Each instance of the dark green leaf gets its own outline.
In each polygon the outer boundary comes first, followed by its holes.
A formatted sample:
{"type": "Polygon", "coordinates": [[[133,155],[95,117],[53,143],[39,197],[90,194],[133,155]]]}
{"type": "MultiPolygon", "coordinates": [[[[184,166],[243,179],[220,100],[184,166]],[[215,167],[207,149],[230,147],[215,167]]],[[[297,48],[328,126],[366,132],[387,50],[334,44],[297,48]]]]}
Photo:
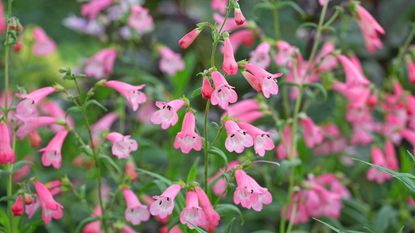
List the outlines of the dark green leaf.
{"type": "Polygon", "coordinates": [[[198,168],[199,158],[198,156],[197,158],[193,164],[188,174],[187,179],[187,184],[189,184],[196,180],[198,168]]]}

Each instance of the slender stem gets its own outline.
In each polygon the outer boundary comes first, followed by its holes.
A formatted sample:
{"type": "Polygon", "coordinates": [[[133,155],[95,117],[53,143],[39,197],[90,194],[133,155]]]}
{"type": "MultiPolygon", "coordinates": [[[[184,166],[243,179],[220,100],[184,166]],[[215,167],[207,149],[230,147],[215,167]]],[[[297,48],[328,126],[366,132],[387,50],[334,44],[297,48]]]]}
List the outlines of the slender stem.
{"type": "Polygon", "coordinates": [[[278,11],[277,4],[279,0],[274,0],[274,8],[272,12],[274,23],[274,28],[275,40],[277,41],[281,39],[280,26],[278,11]]]}
{"type": "Polygon", "coordinates": [[[415,24],[414,22],[411,26],[411,30],[402,47],[400,48],[398,58],[398,64],[399,66],[402,61],[406,51],[407,51],[411,43],[415,36],[415,24]]]}

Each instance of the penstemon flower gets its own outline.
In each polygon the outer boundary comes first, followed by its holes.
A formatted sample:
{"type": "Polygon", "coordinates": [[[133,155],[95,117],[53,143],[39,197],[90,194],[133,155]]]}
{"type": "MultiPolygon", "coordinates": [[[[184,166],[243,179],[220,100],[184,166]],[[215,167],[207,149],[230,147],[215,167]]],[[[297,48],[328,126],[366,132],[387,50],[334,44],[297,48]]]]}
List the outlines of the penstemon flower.
{"type": "Polygon", "coordinates": [[[136,111],[139,107],[139,105],[147,101],[147,99],[146,95],[142,92],[139,90],[141,90],[145,87],[144,83],[143,85],[134,86],[123,82],[113,80],[111,81],[106,81],[104,85],[115,90],[121,94],[126,99],[133,110],[134,111],[136,111]]]}
{"type": "Polygon", "coordinates": [[[162,72],[166,73],[171,76],[176,74],[178,72],[183,70],[185,66],[184,62],[180,54],[176,53],[169,48],[164,46],[159,49],[160,57],[159,68],[162,72]]]}
{"type": "Polygon", "coordinates": [[[206,217],[204,212],[200,206],[196,192],[192,191],[188,191],[186,195],[186,207],[181,211],[180,216],[180,221],[181,223],[187,225],[188,229],[193,229],[197,226],[202,226],[206,225],[206,217]]]}
{"type": "Polygon", "coordinates": [[[118,115],[116,113],[112,112],[113,113],[109,113],[100,118],[95,124],[91,126],[91,132],[93,136],[93,143],[94,145],[98,145],[99,144],[101,140],[100,139],[102,133],[108,131],[113,123],[118,119],[118,115]]]}
{"type": "Polygon", "coordinates": [[[235,178],[237,183],[237,187],[234,193],[233,199],[235,204],[239,204],[243,207],[249,209],[251,208],[258,212],[262,210],[263,205],[271,204],[272,200],[272,196],[271,195],[266,188],[259,186],[257,182],[251,177],[244,172],[244,171],[239,169],[235,171],[235,178]]]}
{"type": "Polygon", "coordinates": [[[16,132],[16,136],[21,140],[22,140],[31,133],[41,127],[51,125],[56,123],[56,119],[52,117],[29,117],[31,118],[26,118],[23,123],[18,129],[16,132]]]}
{"type": "Polygon", "coordinates": [[[238,125],[239,125],[241,129],[246,130],[246,131],[253,139],[255,153],[262,157],[263,156],[264,156],[266,151],[268,151],[273,150],[275,146],[273,141],[270,137],[271,132],[266,132],[248,123],[244,122],[239,122],[238,125]]]}
{"type": "Polygon", "coordinates": [[[158,217],[162,218],[166,217],[172,214],[174,207],[174,201],[176,197],[180,191],[182,187],[178,184],[174,184],[169,187],[159,196],[154,196],[152,197],[156,200],[150,205],[150,211],[151,215],[156,216],[160,216],[158,217]]]}
{"type": "Polygon", "coordinates": [[[52,194],[43,184],[38,181],[34,181],[34,183],[37,195],[39,200],[40,206],[42,209],[42,220],[43,220],[45,224],[49,224],[51,222],[52,218],[55,219],[61,219],[63,216],[63,206],[54,200],[52,194]]]}
{"type": "Polygon", "coordinates": [[[246,99],[229,106],[226,113],[227,113],[229,117],[245,122],[250,123],[254,121],[263,117],[264,113],[262,112],[258,103],[255,99],[246,99]]]}
{"type": "Polygon", "coordinates": [[[205,99],[210,99],[212,94],[214,90],[211,85],[209,78],[205,77],[204,76],[203,81],[201,89],[202,97],[205,99]]]}
{"type": "Polygon", "coordinates": [[[248,72],[245,73],[245,78],[246,78],[250,81],[248,81],[254,89],[258,91],[261,91],[266,98],[269,98],[271,94],[275,95],[278,94],[278,87],[277,83],[275,79],[282,76],[282,73],[280,73],[272,74],[266,71],[262,68],[252,63],[247,63],[249,64],[244,65],[248,72]],[[252,82],[254,85],[251,84],[252,82]]]}
{"type": "Polygon", "coordinates": [[[253,140],[252,136],[247,133],[246,130],[241,129],[238,125],[238,124],[233,121],[229,120],[228,119],[225,123],[226,133],[227,131],[227,137],[225,141],[225,145],[226,149],[230,152],[242,153],[244,150],[244,148],[248,148],[252,146],[253,144],[253,140]]]}
{"type": "Polygon", "coordinates": [[[412,83],[415,83],[415,65],[411,58],[408,58],[406,61],[407,65],[407,69],[409,81],[412,83]]]}
{"type": "Polygon", "coordinates": [[[244,24],[246,20],[240,8],[238,7],[234,9],[234,19],[236,24],[238,25],[242,25],[244,24]]]}
{"type": "Polygon", "coordinates": [[[195,189],[199,202],[200,207],[202,208],[206,217],[206,220],[202,226],[202,228],[206,229],[209,232],[213,232],[219,224],[220,220],[220,215],[216,212],[211,203],[207,195],[203,190],[202,188],[198,187],[195,188],[195,189]]]}
{"type": "Polygon", "coordinates": [[[219,171],[213,176],[208,179],[208,182],[209,184],[214,183],[212,186],[212,190],[216,196],[223,196],[226,192],[226,188],[228,187],[228,183],[226,177],[220,178],[225,172],[229,171],[234,168],[240,164],[240,162],[236,160],[236,161],[229,162],[228,166],[224,168],[219,169],[219,171]]]}
{"type": "Polygon", "coordinates": [[[18,196],[15,202],[12,207],[12,212],[14,216],[22,216],[24,211],[24,205],[23,198],[20,196],[18,196]]]}
{"type": "Polygon", "coordinates": [[[251,52],[250,55],[249,63],[251,63],[255,64],[264,69],[265,69],[270,65],[271,61],[270,55],[269,55],[271,47],[269,43],[265,42],[264,42],[260,44],[259,44],[256,49],[251,52]]]}
{"type": "Polygon", "coordinates": [[[277,41],[276,44],[277,52],[275,56],[274,57],[275,63],[280,66],[287,66],[287,65],[291,66],[293,59],[293,55],[298,52],[298,49],[287,42],[285,41],[277,41]]]}
{"type": "Polygon", "coordinates": [[[15,154],[12,148],[11,141],[11,135],[9,131],[8,125],[4,122],[0,122],[0,164],[11,164],[15,162],[15,154]]]}
{"type": "Polygon", "coordinates": [[[342,65],[345,73],[346,79],[346,83],[348,86],[363,85],[368,85],[369,81],[364,76],[359,69],[350,59],[343,55],[339,55],[338,58],[342,65]]]}
{"type": "Polygon", "coordinates": [[[211,75],[214,83],[214,87],[215,87],[211,97],[211,101],[212,105],[218,105],[223,109],[227,109],[229,105],[229,103],[235,103],[238,99],[237,93],[234,91],[234,87],[230,86],[222,74],[217,71],[213,71],[211,75]]]}
{"type": "MultiPolygon", "coordinates": [[[[373,181],[374,181],[380,184],[385,182],[385,181],[390,179],[393,177],[389,174],[383,172],[374,167],[370,167],[367,173],[367,179],[373,181]]],[[[372,163],[378,166],[384,167],[388,167],[383,153],[380,148],[373,146],[371,150],[372,163]]]]}
{"type": "Polygon", "coordinates": [[[36,56],[47,56],[54,52],[56,49],[56,45],[54,41],[50,38],[48,36],[45,31],[41,28],[36,26],[33,30],[33,35],[35,43],[34,44],[32,49],[32,53],[36,56]]]}
{"type": "Polygon", "coordinates": [[[154,27],[153,19],[149,13],[149,10],[140,6],[141,5],[133,5],[131,8],[131,14],[129,18],[128,19],[128,25],[132,28],[136,30],[139,34],[143,34],[152,31],[154,27]]]}
{"type": "Polygon", "coordinates": [[[131,139],[129,135],[125,136],[121,134],[116,132],[113,132],[107,135],[107,139],[112,143],[112,154],[118,158],[119,159],[124,159],[130,156],[131,153],[137,150],[138,146],[137,142],[133,139],[131,139]]]}
{"type": "Polygon", "coordinates": [[[137,180],[138,176],[138,174],[136,170],[136,166],[135,166],[134,162],[130,161],[127,161],[126,165],[125,163],[125,171],[126,177],[127,175],[130,179],[132,183],[133,182],[137,180]]]}
{"type": "MultiPolygon", "coordinates": [[[[88,223],[83,229],[83,233],[101,233],[105,232],[101,229],[101,221],[99,220],[88,223]]],[[[92,217],[100,217],[102,216],[102,212],[100,207],[98,206],[97,206],[94,211],[92,215],[92,217]]]]}
{"type": "Polygon", "coordinates": [[[323,140],[324,139],[324,135],[322,131],[314,122],[310,117],[306,116],[301,118],[300,119],[300,123],[302,127],[303,131],[304,140],[307,146],[307,147],[312,148],[320,144],[323,140]]]}
{"type": "Polygon", "coordinates": [[[219,13],[224,14],[226,13],[227,3],[228,5],[228,0],[211,0],[211,1],[210,5],[213,10],[217,10],[219,13]]]}
{"type": "Polygon", "coordinates": [[[195,28],[184,36],[178,41],[178,45],[182,48],[184,49],[188,48],[199,35],[201,32],[202,31],[198,28],[195,28]]]}
{"type": "Polygon", "coordinates": [[[170,127],[170,126],[174,126],[178,122],[178,118],[177,111],[186,104],[185,103],[184,101],[180,99],[176,99],[169,102],[156,102],[156,106],[160,109],[159,110],[153,113],[151,118],[151,122],[154,124],[160,124],[162,129],[166,129],[170,127]]]}
{"type": "Polygon", "coordinates": [[[238,65],[235,59],[234,54],[234,53],[230,39],[229,38],[225,38],[224,41],[223,52],[224,56],[222,68],[224,72],[228,75],[233,75],[237,74],[238,70],[238,65]]]}
{"type": "Polygon", "coordinates": [[[369,12],[363,7],[357,4],[356,7],[355,17],[358,23],[363,36],[364,41],[367,48],[370,53],[374,53],[377,49],[384,47],[383,46],[382,42],[379,37],[380,33],[381,35],[385,34],[385,32],[381,25],[377,22],[369,12]]]}
{"type": "Polygon", "coordinates": [[[200,136],[195,132],[195,128],[196,124],[194,114],[191,112],[187,112],[184,117],[182,126],[182,130],[177,134],[174,143],[174,148],[177,149],[181,148],[180,149],[182,153],[187,154],[193,149],[193,150],[200,151],[202,147],[202,140],[200,136]]]}
{"type": "Polygon", "coordinates": [[[150,217],[150,214],[146,206],[142,204],[132,190],[128,189],[123,189],[123,193],[125,201],[127,206],[125,212],[125,218],[126,220],[134,225],[137,225],[144,221],[148,221],[150,217]]]}
{"type": "Polygon", "coordinates": [[[24,121],[25,121],[25,119],[29,117],[33,117],[33,115],[36,111],[36,108],[39,103],[45,98],[56,91],[56,89],[52,87],[46,87],[35,90],[28,94],[16,94],[18,97],[22,99],[17,105],[16,108],[16,116],[19,120],[24,121]]]}
{"type": "Polygon", "coordinates": [[[62,153],[61,155],[62,146],[66,137],[68,133],[68,131],[66,130],[62,130],[55,135],[45,148],[38,150],[43,153],[42,156],[42,164],[47,167],[52,165],[55,169],[57,169],[61,167],[62,159],[62,153]]]}
{"type": "Polygon", "coordinates": [[[108,49],[104,49],[98,52],[93,56],[88,59],[85,63],[84,71],[87,76],[96,78],[97,79],[101,79],[107,76],[110,76],[113,72],[113,67],[117,56],[117,52],[114,48],[110,48],[108,49]]]}
{"type": "Polygon", "coordinates": [[[81,8],[81,14],[86,17],[87,17],[91,20],[96,18],[99,13],[108,7],[113,3],[113,0],[90,0],[89,2],[82,5],[81,8]]]}

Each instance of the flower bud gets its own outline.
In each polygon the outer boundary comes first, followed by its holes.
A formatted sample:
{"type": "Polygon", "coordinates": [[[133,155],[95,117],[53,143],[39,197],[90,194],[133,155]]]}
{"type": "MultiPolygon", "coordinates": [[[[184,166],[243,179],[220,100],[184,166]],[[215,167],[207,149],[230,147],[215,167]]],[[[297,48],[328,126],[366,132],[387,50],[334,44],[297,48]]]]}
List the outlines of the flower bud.
{"type": "Polygon", "coordinates": [[[204,77],[203,80],[201,92],[202,92],[202,97],[205,99],[210,99],[211,96],[214,90],[212,87],[210,82],[208,78],[206,77],[204,77]]]}
{"type": "Polygon", "coordinates": [[[179,40],[178,44],[181,48],[185,49],[191,45],[196,38],[197,38],[201,31],[199,28],[195,28],[184,36],[179,40]]]}
{"type": "Polygon", "coordinates": [[[234,12],[234,16],[235,22],[237,25],[241,25],[245,23],[246,20],[240,8],[235,8],[234,12]]]}
{"type": "Polygon", "coordinates": [[[12,212],[14,216],[21,216],[23,215],[24,207],[23,199],[19,196],[18,196],[16,200],[16,201],[12,207],[12,212]]]}

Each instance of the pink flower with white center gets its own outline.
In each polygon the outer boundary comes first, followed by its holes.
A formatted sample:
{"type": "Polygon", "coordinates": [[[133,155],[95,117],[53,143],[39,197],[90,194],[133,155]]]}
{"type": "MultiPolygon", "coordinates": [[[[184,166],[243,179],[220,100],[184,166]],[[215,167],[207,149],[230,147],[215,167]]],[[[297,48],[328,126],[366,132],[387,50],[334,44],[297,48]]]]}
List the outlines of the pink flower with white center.
{"type": "Polygon", "coordinates": [[[374,53],[377,49],[384,47],[383,46],[382,42],[379,37],[379,34],[383,35],[385,32],[383,28],[363,6],[357,5],[357,7],[355,17],[357,21],[364,39],[365,44],[367,48],[370,53],[374,53]]]}
{"type": "Polygon", "coordinates": [[[238,65],[236,61],[234,55],[234,51],[231,42],[229,38],[226,38],[224,41],[223,52],[224,56],[222,68],[224,72],[228,75],[233,75],[237,74],[238,70],[238,65]]]}
{"type": "Polygon", "coordinates": [[[51,125],[56,123],[56,119],[52,117],[29,117],[31,118],[26,118],[22,125],[20,126],[16,132],[17,137],[21,140],[22,140],[31,133],[41,127],[51,125]]]}
{"type": "Polygon", "coordinates": [[[17,105],[16,108],[16,116],[19,120],[23,121],[27,118],[32,117],[36,111],[36,107],[44,98],[53,93],[57,90],[56,89],[52,87],[46,87],[35,90],[28,94],[17,94],[15,95],[22,99],[17,105]]]}
{"type": "Polygon", "coordinates": [[[139,108],[139,105],[145,102],[146,102],[147,98],[145,94],[139,90],[142,90],[145,86],[145,84],[135,86],[122,82],[114,80],[110,80],[112,81],[106,81],[104,85],[115,90],[125,97],[124,98],[128,101],[128,102],[131,108],[135,111],[139,108]]]}
{"type": "MultiPolygon", "coordinates": [[[[72,127],[74,127],[74,122],[72,118],[68,116],[67,116],[65,112],[57,102],[49,101],[45,101],[47,102],[40,104],[41,112],[57,119],[65,119],[67,124],[72,127]]],[[[65,130],[65,127],[60,125],[52,125],[51,128],[55,133],[57,133],[63,130],[65,130]]]]}
{"type": "Polygon", "coordinates": [[[338,58],[342,65],[345,73],[346,79],[346,83],[349,87],[357,85],[366,85],[370,84],[368,80],[366,78],[363,73],[361,73],[354,63],[348,58],[347,57],[343,55],[339,55],[338,58]]]}
{"type": "Polygon", "coordinates": [[[205,99],[210,99],[212,94],[214,90],[212,86],[211,85],[210,81],[208,77],[204,77],[203,80],[202,86],[201,89],[202,97],[205,99]]]}
{"type": "Polygon", "coordinates": [[[193,149],[197,151],[200,151],[202,147],[202,140],[200,136],[195,132],[195,128],[196,124],[194,114],[191,112],[187,112],[184,117],[183,123],[182,125],[182,129],[176,136],[174,143],[174,148],[177,149],[181,148],[180,149],[182,153],[187,154],[193,149]]]}
{"type": "Polygon", "coordinates": [[[272,203],[272,197],[266,188],[259,186],[257,182],[253,178],[248,175],[242,170],[239,169],[235,171],[235,178],[237,183],[237,187],[234,193],[233,200],[236,205],[240,204],[243,207],[249,209],[253,209],[258,212],[262,210],[263,205],[268,205],[272,203]]]}
{"type": "Polygon", "coordinates": [[[189,47],[199,35],[201,32],[202,31],[198,28],[196,28],[194,29],[185,35],[178,41],[178,45],[183,49],[185,49],[189,47]]]}
{"type": "Polygon", "coordinates": [[[262,157],[264,156],[266,151],[268,151],[273,150],[275,146],[273,141],[270,137],[271,132],[266,132],[248,123],[244,122],[239,122],[238,125],[239,125],[241,129],[246,130],[247,133],[252,136],[253,140],[255,153],[262,157]]]}
{"type": "Polygon", "coordinates": [[[67,129],[62,131],[58,132],[52,139],[45,148],[38,150],[43,153],[42,154],[42,164],[47,167],[52,166],[56,169],[57,169],[61,167],[62,157],[62,146],[66,137],[68,133],[67,129]]]}
{"type": "Polygon", "coordinates": [[[415,84],[415,65],[413,61],[411,60],[413,59],[408,58],[406,61],[407,65],[407,69],[409,81],[414,84],[415,84]]]}
{"type": "Polygon", "coordinates": [[[50,38],[48,36],[45,32],[41,27],[35,27],[32,32],[34,40],[34,44],[32,49],[32,53],[36,56],[47,56],[52,53],[56,50],[56,45],[54,41],[50,38]]]}
{"type": "Polygon", "coordinates": [[[108,7],[113,3],[113,0],[90,0],[89,2],[82,5],[81,8],[81,15],[86,17],[91,20],[96,18],[99,13],[108,7]]]}
{"type": "Polygon", "coordinates": [[[213,10],[217,10],[219,13],[224,14],[226,13],[228,2],[228,0],[211,0],[211,1],[210,5],[213,10]]]}
{"type": "Polygon", "coordinates": [[[275,95],[278,94],[278,87],[277,83],[275,79],[282,76],[282,73],[271,74],[262,68],[252,63],[245,64],[245,68],[254,76],[249,79],[256,79],[261,91],[266,98],[269,98],[271,94],[275,95]]]}
{"type": "Polygon", "coordinates": [[[166,129],[170,127],[170,126],[174,126],[178,122],[178,118],[177,111],[185,105],[184,101],[180,99],[176,99],[169,102],[156,102],[156,106],[160,109],[158,110],[152,114],[151,118],[151,122],[154,124],[160,124],[162,129],[166,129]]]}
{"type": "Polygon", "coordinates": [[[15,162],[15,154],[12,148],[11,143],[11,134],[10,136],[8,125],[4,122],[0,122],[0,164],[11,164],[15,162]]]}
{"type": "Polygon", "coordinates": [[[306,116],[307,117],[303,117],[299,120],[303,130],[304,140],[307,146],[307,147],[312,148],[319,144],[323,141],[324,137],[324,135],[320,127],[317,126],[310,117],[306,116]]]}
{"type": "Polygon", "coordinates": [[[270,65],[271,61],[270,54],[269,56],[270,50],[270,44],[266,42],[262,42],[264,43],[259,44],[256,49],[251,52],[250,55],[249,63],[251,63],[255,64],[264,69],[265,69],[270,65]]]}
{"type": "Polygon", "coordinates": [[[171,76],[176,74],[178,72],[183,70],[185,66],[184,62],[180,54],[173,51],[169,48],[164,46],[159,49],[160,57],[159,68],[162,72],[166,73],[171,76]]]}
{"type": "Polygon", "coordinates": [[[160,218],[164,218],[172,214],[174,207],[174,201],[176,197],[179,193],[182,187],[178,184],[174,184],[169,187],[159,196],[154,196],[152,197],[156,200],[150,205],[150,211],[151,215],[155,216],[159,216],[160,218]]]}
{"type": "Polygon", "coordinates": [[[263,117],[264,113],[262,112],[258,103],[255,99],[248,99],[240,101],[239,102],[229,106],[226,113],[227,113],[229,117],[236,119],[240,121],[247,122],[249,123],[263,117]]]}
{"type": "Polygon", "coordinates": [[[202,226],[202,228],[203,228],[209,232],[214,232],[214,231],[219,224],[220,219],[220,215],[215,211],[207,195],[203,190],[202,188],[196,186],[195,190],[199,201],[200,206],[203,210],[205,214],[206,218],[206,220],[202,226]]]}
{"type": "Polygon", "coordinates": [[[240,8],[235,8],[234,11],[234,19],[236,24],[238,25],[242,25],[246,22],[246,18],[244,16],[240,8]]]}
{"type": "MultiPolygon", "coordinates": [[[[282,160],[291,156],[291,147],[292,133],[292,129],[290,126],[286,126],[283,130],[283,131],[281,135],[281,139],[280,143],[277,147],[276,150],[276,154],[279,159],[282,160]]],[[[297,157],[297,152],[295,152],[294,157],[297,157]]]]}
{"type": "Polygon", "coordinates": [[[91,57],[85,62],[84,71],[87,76],[96,78],[97,79],[101,79],[112,74],[114,65],[117,55],[115,48],[110,48],[108,49],[103,49],[96,53],[95,55],[91,57]]]}
{"type": "Polygon", "coordinates": [[[212,187],[212,191],[213,191],[215,195],[219,196],[223,196],[225,194],[228,183],[226,178],[220,178],[225,172],[229,171],[234,168],[240,164],[240,162],[236,160],[229,163],[227,167],[219,169],[219,171],[213,176],[208,179],[208,182],[210,185],[213,181],[214,183],[212,187]]]}
{"type": "MultiPolygon", "coordinates": [[[[170,217],[171,216],[167,216],[162,218],[158,216],[154,216],[155,218],[155,220],[164,225],[164,224],[168,224],[170,217]]],[[[149,206],[151,206],[156,200],[155,201],[152,197],[145,195],[143,197],[144,202],[149,206]]]]}
{"type": "MultiPolygon", "coordinates": [[[[374,167],[370,167],[367,173],[367,179],[371,181],[374,181],[379,184],[383,183],[387,180],[392,179],[391,175],[380,170],[374,167]]],[[[372,159],[372,163],[378,166],[384,167],[386,168],[387,166],[385,158],[383,153],[380,148],[376,147],[372,147],[371,154],[372,159]]]]}
{"type": "Polygon", "coordinates": [[[238,125],[238,124],[233,121],[229,120],[228,119],[225,123],[226,133],[227,131],[227,137],[225,141],[225,145],[226,149],[230,152],[242,153],[244,150],[244,148],[248,148],[252,146],[253,144],[253,140],[252,136],[247,133],[246,130],[241,129],[238,125]]]}
{"type": "Polygon", "coordinates": [[[131,153],[137,150],[138,146],[137,142],[133,139],[131,139],[129,135],[125,136],[121,134],[116,132],[113,132],[107,135],[107,139],[112,143],[112,154],[118,158],[119,159],[124,159],[128,157],[131,153]]]}
{"type": "Polygon", "coordinates": [[[45,224],[49,224],[51,222],[52,218],[55,219],[61,219],[63,216],[63,206],[54,200],[51,192],[41,183],[37,181],[34,181],[34,183],[36,191],[42,210],[42,220],[43,220],[45,224]]]}
{"type": "Polygon", "coordinates": [[[116,113],[112,112],[105,115],[96,122],[91,128],[91,132],[93,136],[93,144],[95,145],[99,144],[101,135],[104,132],[108,131],[111,127],[111,126],[114,122],[114,121],[118,119],[118,115],[116,113]]]}
{"type": "Polygon", "coordinates": [[[152,31],[154,27],[153,19],[149,13],[149,10],[140,6],[141,5],[133,5],[131,8],[131,14],[129,18],[128,19],[128,25],[136,30],[139,34],[143,34],[152,31]]]}
{"type": "Polygon", "coordinates": [[[293,58],[294,53],[298,52],[298,49],[287,42],[285,41],[277,41],[276,43],[277,51],[278,51],[274,59],[277,65],[282,66],[291,65],[293,58]]]}
{"type": "Polygon", "coordinates": [[[238,99],[237,93],[234,91],[234,87],[230,86],[222,74],[217,71],[213,71],[211,75],[212,75],[212,81],[213,79],[215,89],[214,90],[211,97],[211,101],[212,105],[218,105],[223,109],[227,109],[229,105],[229,103],[235,103],[238,99]]]}
{"type": "Polygon", "coordinates": [[[188,191],[186,195],[186,207],[181,211],[180,216],[180,221],[181,223],[186,225],[190,229],[194,229],[196,225],[197,226],[201,226],[205,225],[206,217],[204,211],[199,206],[198,198],[196,192],[192,191],[188,191]]]}
{"type": "Polygon", "coordinates": [[[132,190],[128,189],[124,189],[122,190],[123,192],[124,198],[126,202],[126,207],[127,205],[124,215],[126,220],[134,225],[137,225],[141,223],[141,222],[148,221],[150,217],[150,214],[146,206],[142,204],[132,190]]]}

